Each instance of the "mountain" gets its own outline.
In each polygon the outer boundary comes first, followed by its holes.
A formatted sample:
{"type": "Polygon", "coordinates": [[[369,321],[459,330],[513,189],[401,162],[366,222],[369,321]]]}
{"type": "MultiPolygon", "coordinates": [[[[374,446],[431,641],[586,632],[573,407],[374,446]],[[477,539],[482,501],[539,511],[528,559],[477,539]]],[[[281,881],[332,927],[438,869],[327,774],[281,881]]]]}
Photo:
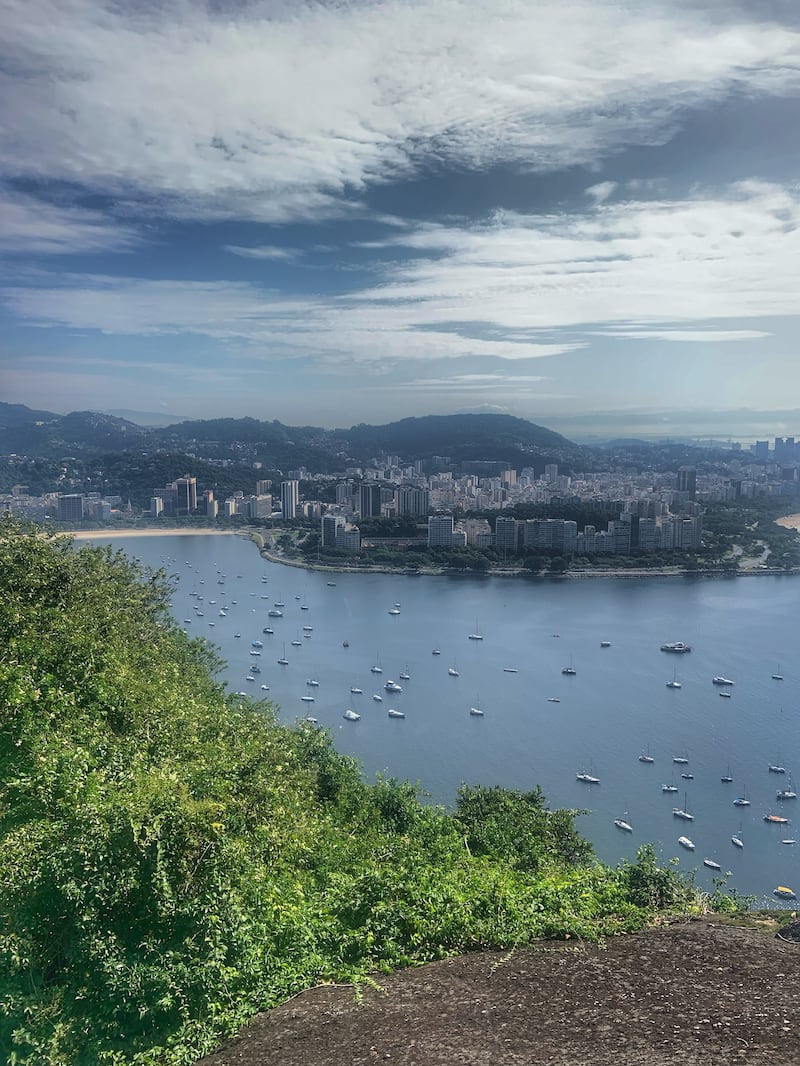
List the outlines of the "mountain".
{"type": "Polygon", "coordinates": [[[164,427],[187,420],[185,416],[171,414],[164,412],[154,412],[125,409],[113,409],[102,413],[128,421],[143,427],[164,427]]]}
{"type": "Polygon", "coordinates": [[[81,457],[97,454],[103,451],[123,451],[146,447],[150,440],[149,431],[123,419],[91,411],[75,412],[65,415],[31,411],[30,416],[44,415],[44,418],[30,417],[25,414],[29,409],[23,407],[23,413],[12,412],[17,422],[5,423],[0,410],[0,454],[14,452],[28,456],[57,458],[68,455],[81,457]]]}
{"type": "Polygon", "coordinates": [[[0,401],[0,431],[7,429],[32,425],[39,421],[48,421],[62,417],[52,412],[36,410],[21,404],[11,404],[0,401]]]}

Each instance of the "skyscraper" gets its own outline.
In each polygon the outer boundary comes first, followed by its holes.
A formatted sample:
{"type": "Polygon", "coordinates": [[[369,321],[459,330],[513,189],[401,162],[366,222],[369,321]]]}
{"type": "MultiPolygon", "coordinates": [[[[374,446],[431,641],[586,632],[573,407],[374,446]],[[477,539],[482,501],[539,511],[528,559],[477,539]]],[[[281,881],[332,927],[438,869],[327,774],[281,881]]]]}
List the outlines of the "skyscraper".
{"type": "Polygon", "coordinates": [[[197,479],[188,475],[175,480],[176,493],[176,501],[175,506],[177,515],[187,515],[193,513],[197,507],[197,479]]]}
{"type": "Polygon", "coordinates": [[[359,491],[359,512],[362,518],[367,517],[379,517],[381,514],[381,488],[379,484],[365,483],[360,486],[359,491]]]}
{"type": "Polygon", "coordinates": [[[281,503],[282,517],[285,519],[295,519],[297,515],[297,510],[299,502],[299,482],[296,480],[289,480],[281,482],[281,503]]]}
{"type": "Polygon", "coordinates": [[[694,500],[696,496],[696,488],[697,472],[695,467],[687,466],[679,467],[677,485],[678,491],[687,493],[690,500],[694,500]]]}

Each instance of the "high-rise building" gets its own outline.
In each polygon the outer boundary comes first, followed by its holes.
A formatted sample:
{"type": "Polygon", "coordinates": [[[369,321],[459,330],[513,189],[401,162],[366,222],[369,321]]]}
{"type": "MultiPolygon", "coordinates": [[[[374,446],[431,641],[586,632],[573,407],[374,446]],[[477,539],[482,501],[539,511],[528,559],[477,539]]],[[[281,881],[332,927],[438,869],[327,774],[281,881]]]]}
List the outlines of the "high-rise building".
{"type": "Polygon", "coordinates": [[[321,547],[335,547],[339,530],[345,527],[345,519],[342,515],[324,514],[321,520],[321,547]]]}
{"type": "Polygon", "coordinates": [[[177,515],[188,515],[197,510],[197,479],[188,475],[175,480],[176,494],[175,509],[177,515]]]}
{"type": "Polygon", "coordinates": [[[430,508],[429,491],[426,489],[403,486],[395,491],[395,504],[398,515],[410,515],[423,516],[427,514],[430,508]]]}
{"type": "Polygon", "coordinates": [[[255,495],[260,496],[266,495],[270,493],[272,488],[272,481],[269,479],[260,479],[256,481],[255,488],[255,495]]]}
{"type": "Polygon", "coordinates": [[[497,516],[495,528],[495,546],[497,550],[505,555],[511,554],[515,554],[517,550],[518,526],[517,520],[512,517],[502,516],[497,516]]]}
{"type": "Polygon", "coordinates": [[[150,513],[152,518],[157,518],[163,513],[163,499],[159,496],[153,496],[150,501],[150,513]]]}
{"type": "Polygon", "coordinates": [[[443,514],[439,515],[431,515],[428,519],[428,532],[427,543],[428,547],[444,546],[448,547],[452,546],[453,540],[453,516],[448,514],[443,514]]]}
{"type": "Polygon", "coordinates": [[[679,492],[684,492],[688,494],[690,500],[694,500],[696,497],[697,472],[695,467],[687,466],[679,467],[678,473],[677,488],[679,492]]]}
{"type": "Polygon", "coordinates": [[[82,494],[59,494],[58,499],[58,521],[65,522],[74,522],[82,520],[84,513],[84,498],[82,494]]]}
{"type": "Polygon", "coordinates": [[[296,480],[289,480],[281,482],[281,505],[282,517],[285,519],[295,519],[297,516],[297,510],[299,502],[299,482],[296,480]]]}
{"type": "Polygon", "coordinates": [[[381,488],[379,484],[366,483],[359,486],[359,513],[362,518],[369,517],[379,517],[381,514],[381,488]]]}

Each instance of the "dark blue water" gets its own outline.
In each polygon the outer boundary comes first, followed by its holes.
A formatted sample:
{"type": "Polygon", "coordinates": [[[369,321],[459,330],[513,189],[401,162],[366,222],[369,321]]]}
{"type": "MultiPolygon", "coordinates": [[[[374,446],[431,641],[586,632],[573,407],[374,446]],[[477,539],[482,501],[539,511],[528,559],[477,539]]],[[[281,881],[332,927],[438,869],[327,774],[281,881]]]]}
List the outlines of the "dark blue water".
{"type": "Polygon", "coordinates": [[[799,579],[762,576],[729,580],[594,580],[557,582],[383,575],[327,575],[267,563],[242,537],[179,537],[115,539],[114,547],[179,576],[173,613],[189,632],[214,641],[229,665],[225,676],[231,688],[275,701],[285,722],[311,713],[331,733],[338,749],[359,758],[369,778],[377,772],[417,781],[434,802],[452,804],[460,782],[498,784],[524,790],[540,783],[552,805],[591,809],[578,823],[604,861],[633,858],[640,843],[653,841],[662,861],[679,856],[681,869],[697,869],[697,884],[711,889],[715,872],[702,866],[703,857],[718,861],[737,890],[768,899],[777,883],[800,890],[800,847],[781,842],[800,836],[798,801],[776,802],[776,789],[787,787],[798,761],[800,676],[796,663],[799,579]],[[692,644],[691,655],[661,653],[660,644],[677,639],[692,644]],[[727,700],[710,681],[716,674],[736,681],[727,700]],[[792,821],[786,828],[763,823],[765,813],[782,813],[792,821]],[[672,807],[686,805],[696,819],[689,824],[672,817],[672,807]],[[601,779],[596,787],[575,781],[580,769],[601,779]],[[752,806],[737,810],[731,801],[746,789],[752,806]],[[613,820],[622,816],[634,827],[631,835],[614,828],[613,820]],[[282,619],[266,617],[276,600],[284,603],[282,619]],[[399,697],[383,690],[388,678],[403,686],[399,697]],[[363,716],[354,724],[341,718],[348,706],[363,716]],[[676,841],[685,834],[697,848],[689,854],[676,841]],[[675,781],[680,792],[664,795],[660,784],[675,781]],[[260,656],[250,656],[252,639],[264,642],[260,656]],[[405,719],[389,719],[389,706],[405,711],[405,719]],[[785,766],[786,776],[768,772],[769,763],[785,766]],[[637,760],[644,750],[656,759],[650,766],[637,760]],[[689,766],[673,765],[672,756],[689,757],[689,766]],[[246,679],[254,662],[262,669],[251,682],[246,679]],[[734,833],[745,842],[741,851],[730,843],[734,833]],[[675,671],[682,688],[666,688],[675,671]],[[735,783],[720,783],[729,766],[735,783]],[[470,716],[470,706],[480,706],[484,717],[470,716]],[[571,661],[576,676],[560,673],[571,661]]]}

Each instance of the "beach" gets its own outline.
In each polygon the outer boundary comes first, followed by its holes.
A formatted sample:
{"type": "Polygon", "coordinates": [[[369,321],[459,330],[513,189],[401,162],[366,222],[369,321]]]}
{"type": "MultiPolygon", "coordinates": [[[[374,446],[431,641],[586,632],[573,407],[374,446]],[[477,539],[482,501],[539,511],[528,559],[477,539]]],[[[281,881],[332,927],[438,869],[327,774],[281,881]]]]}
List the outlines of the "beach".
{"type": "Polygon", "coordinates": [[[785,528],[800,530],[800,514],[793,514],[782,517],[776,520],[776,524],[785,528]]]}
{"type": "Polygon", "coordinates": [[[142,528],[106,529],[71,531],[65,531],[65,535],[77,540],[102,540],[135,537],[194,536],[223,536],[240,535],[250,537],[250,533],[239,530],[230,530],[202,528],[149,528],[142,528]]]}

